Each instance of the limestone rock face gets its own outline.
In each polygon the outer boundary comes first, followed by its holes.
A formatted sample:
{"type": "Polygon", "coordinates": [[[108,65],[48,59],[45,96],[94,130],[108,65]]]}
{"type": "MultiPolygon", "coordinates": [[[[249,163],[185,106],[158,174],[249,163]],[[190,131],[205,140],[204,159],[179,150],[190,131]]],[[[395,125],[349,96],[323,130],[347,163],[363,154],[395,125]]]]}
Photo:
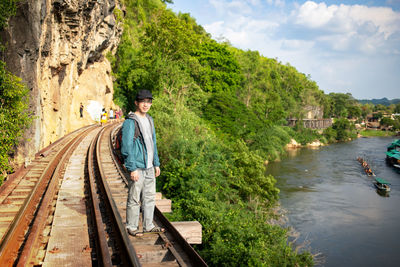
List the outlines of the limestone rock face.
{"type": "Polygon", "coordinates": [[[18,150],[19,161],[29,159],[39,150],[72,131],[85,125],[92,124],[96,122],[95,105],[99,110],[103,106],[106,110],[118,108],[113,102],[113,84],[110,64],[104,55],[108,53],[115,53],[122,33],[122,26],[117,21],[113,11],[121,8],[118,0],[24,0],[19,4],[16,16],[10,19],[8,28],[1,35],[2,41],[6,47],[3,58],[11,72],[21,78],[31,91],[31,109],[36,117],[33,125],[26,134],[30,141],[26,141],[18,150]],[[80,117],[79,107],[82,102],[84,107],[83,118],[80,117]]]}
{"type": "Polygon", "coordinates": [[[294,139],[290,139],[292,140],[287,144],[286,144],[285,148],[288,149],[292,149],[301,148],[299,147],[303,146],[294,139]]]}
{"type": "Polygon", "coordinates": [[[316,140],[312,142],[307,144],[307,147],[312,148],[318,148],[324,145],[324,144],[319,141],[320,140],[316,140]]]}

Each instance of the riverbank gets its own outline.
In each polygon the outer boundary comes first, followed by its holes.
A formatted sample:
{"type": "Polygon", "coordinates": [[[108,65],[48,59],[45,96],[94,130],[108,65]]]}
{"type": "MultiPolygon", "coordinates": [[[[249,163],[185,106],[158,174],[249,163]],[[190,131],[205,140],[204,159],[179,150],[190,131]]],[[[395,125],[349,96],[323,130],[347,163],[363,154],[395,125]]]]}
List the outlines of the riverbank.
{"type": "MultiPolygon", "coordinates": [[[[399,133],[390,131],[377,130],[373,130],[369,129],[371,130],[361,130],[357,135],[358,138],[363,137],[387,137],[399,135],[399,133]]],[[[307,144],[303,145],[292,138],[288,144],[285,147],[286,150],[291,149],[295,149],[307,147],[310,148],[318,148],[322,146],[329,145],[329,143],[325,143],[320,140],[316,140],[307,144]]],[[[352,140],[350,137],[348,141],[352,140]]]]}
{"type": "Polygon", "coordinates": [[[395,136],[398,134],[395,132],[390,131],[374,130],[361,130],[359,134],[363,137],[384,137],[395,136]]]}

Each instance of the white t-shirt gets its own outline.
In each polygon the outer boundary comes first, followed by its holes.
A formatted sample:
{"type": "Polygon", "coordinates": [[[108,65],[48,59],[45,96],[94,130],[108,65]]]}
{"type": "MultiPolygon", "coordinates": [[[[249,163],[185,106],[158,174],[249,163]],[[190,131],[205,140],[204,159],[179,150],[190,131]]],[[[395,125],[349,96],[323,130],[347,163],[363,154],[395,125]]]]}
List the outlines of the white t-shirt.
{"type": "Polygon", "coordinates": [[[139,119],[141,130],[146,148],[147,150],[147,159],[146,168],[150,168],[153,167],[154,151],[154,144],[152,139],[152,135],[153,133],[149,119],[146,117],[137,116],[138,120],[139,119]]]}

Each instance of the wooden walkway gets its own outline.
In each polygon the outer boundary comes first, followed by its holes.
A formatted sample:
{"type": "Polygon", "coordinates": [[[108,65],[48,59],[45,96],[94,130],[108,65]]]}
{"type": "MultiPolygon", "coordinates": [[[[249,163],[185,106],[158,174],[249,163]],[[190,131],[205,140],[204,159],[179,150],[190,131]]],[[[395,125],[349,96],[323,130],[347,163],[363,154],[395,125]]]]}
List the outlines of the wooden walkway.
{"type": "Polygon", "coordinates": [[[73,154],[66,169],[59,192],[53,222],[46,254],[43,265],[44,267],[65,266],[92,266],[91,252],[89,240],[87,210],[85,201],[84,176],[84,169],[87,151],[91,141],[98,132],[93,130],[79,145],[73,154]]]}
{"type": "Polygon", "coordinates": [[[91,129],[84,129],[60,141],[58,146],[44,150],[47,154],[40,154],[32,166],[28,166],[23,175],[7,181],[7,187],[2,187],[0,191],[1,212],[0,226],[4,224],[5,231],[0,227],[0,235],[6,236],[1,240],[0,253],[0,266],[89,266],[106,263],[110,265],[159,266],[208,266],[189,244],[201,244],[201,225],[197,222],[170,222],[161,212],[171,212],[171,200],[162,198],[161,192],[156,194],[156,205],[154,223],[166,229],[165,233],[147,234],[142,237],[133,237],[128,235],[125,228],[127,189],[126,173],[118,171],[120,167],[113,159],[111,131],[112,127],[91,127],[91,129]],[[108,185],[102,190],[101,185],[108,185]],[[106,192],[107,198],[103,197],[106,192]],[[92,183],[94,177],[96,181],[92,183]]]}

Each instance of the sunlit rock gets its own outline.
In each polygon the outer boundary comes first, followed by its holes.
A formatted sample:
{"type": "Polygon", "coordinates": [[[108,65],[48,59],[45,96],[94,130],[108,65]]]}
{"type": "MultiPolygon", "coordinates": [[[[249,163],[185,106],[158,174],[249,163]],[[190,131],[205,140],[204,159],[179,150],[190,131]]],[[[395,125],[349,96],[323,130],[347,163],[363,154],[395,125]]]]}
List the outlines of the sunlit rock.
{"type": "Polygon", "coordinates": [[[113,101],[113,85],[110,64],[104,55],[108,53],[115,53],[122,33],[122,27],[115,18],[114,9],[121,9],[118,0],[104,0],[100,1],[90,0],[27,0],[19,3],[16,15],[9,20],[9,26],[5,31],[0,33],[2,42],[6,47],[3,57],[7,64],[7,68],[14,74],[20,77],[30,90],[31,103],[30,107],[36,118],[32,126],[26,134],[28,140],[18,148],[18,161],[23,162],[24,158],[32,158],[35,153],[61,137],[78,128],[96,122],[96,110],[100,107],[94,108],[93,103],[106,109],[117,108],[113,101]],[[81,119],[79,110],[81,102],[85,108],[81,119]]]}

